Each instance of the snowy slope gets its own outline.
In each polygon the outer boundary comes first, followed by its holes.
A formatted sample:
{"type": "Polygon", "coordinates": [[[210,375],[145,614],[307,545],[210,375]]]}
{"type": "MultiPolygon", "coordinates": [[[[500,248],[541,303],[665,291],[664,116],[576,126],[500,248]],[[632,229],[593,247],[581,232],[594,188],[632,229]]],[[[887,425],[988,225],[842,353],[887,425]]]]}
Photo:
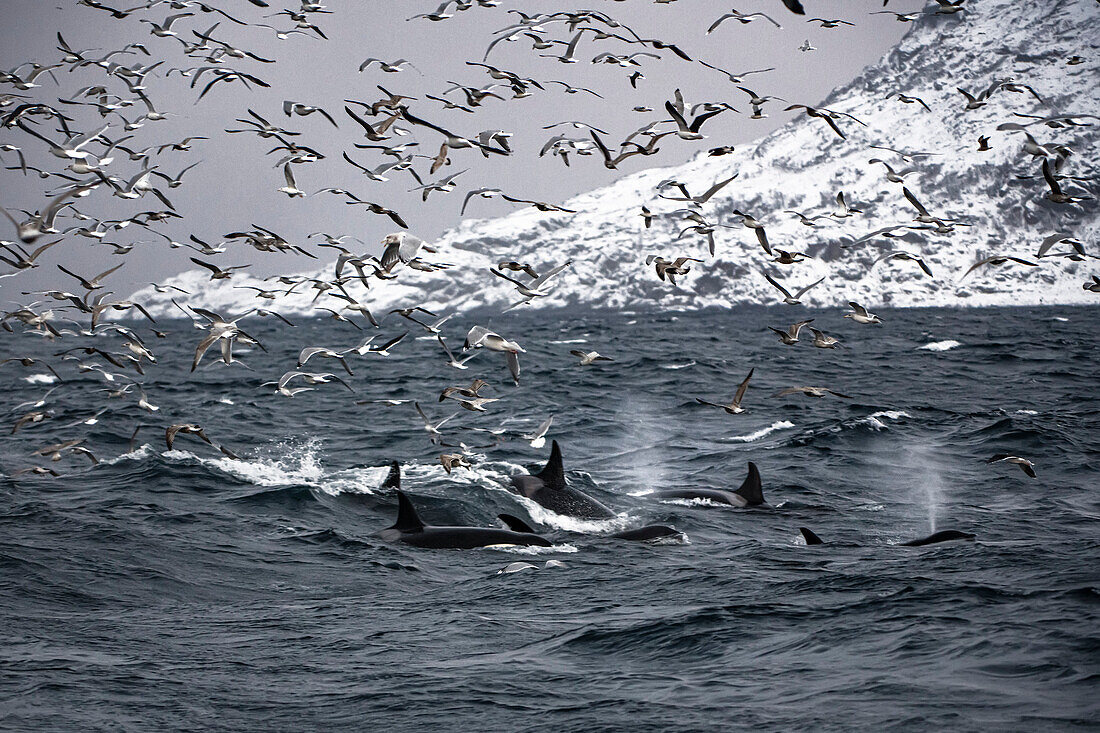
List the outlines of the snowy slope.
{"type": "MultiPolygon", "coordinates": [[[[562,204],[578,213],[544,213],[528,208],[496,220],[467,220],[433,244],[440,250],[431,258],[454,267],[431,273],[404,270],[396,281],[378,282],[366,295],[357,284],[348,287],[376,310],[416,304],[449,310],[503,306],[518,300],[514,288],[486,271],[500,259],[527,261],[542,271],[571,258],[575,265],[558,277],[555,292],[535,304],[682,308],[777,302],[776,292],[761,275],[765,267],[793,290],[826,276],[802,301],[810,306],[839,305],[849,300],[902,306],[1095,303],[1100,297],[1081,288],[1092,273],[1100,273],[1100,262],[1045,258],[1036,269],[1015,264],[980,269],[959,283],[959,278],[973,262],[996,253],[1033,258],[1042,238],[1059,231],[1075,237],[1095,253],[1099,230],[1097,201],[1058,206],[1043,198],[1047,186],[1039,176],[1039,162],[1021,149],[1023,133],[995,130],[999,123],[1022,120],[1011,113],[1100,115],[1100,5],[1094,0],[970,0],[965,15],[928,15],[917,20],[895,50],[818,105],[856,116],[866,127],[849,120],[838,121],[848,139],[839,138],[821,121],[801,116],[756,144],[719,158],[702,155],[680,167],[644,171],[562,204]],[[903,239],[879,239],[845,250],[838,243],[890,225],[911,223],[916,212],[869,158],[881,157],[899,170],[909,167],[893,154],[870,145],[938,153],[916,161],[905,184],[935,216],[966,222],[949,235],[910,230],[903,239]],[[708,219],[737,227],[716,232],[717,256],[710,258],[703,236],[675,237],[685,225],[677,215],[660,217],[644,230],[639,207],[667,214],[681,205],[657,198],[656,183],[674,177],[696,194],[736,172],[739,177],[702,207],[708,219]],[[785,266],[770,263],[751,230],[741,227],[733,209],[749,212],[765,223],[771,245],[812,255],[811,261],[785,266]],[[660,281],[644,261],[648,254],[703,258],[676,286],[660,281]],[[995,92],[983,108],[968,111],[958,86],[975,94],[1007,76],[1036,89],[1044,104],[1027,93],[995,92]],[[864,213],[809,228],[783,210],[823,213],[834,210],[837,191],[864,213]],[[893,248],[921,254],[936,276],[930,280],[911,262],[874,260],[893,248]],[[932,110],[886,98],[893,91],[919,96],[932,110]],[[978,135],[989,135],[991,151],[977,152],[978,135]],[[1076,54],[1085,62],[1066,64],[1076,54]]],[[[1058,143],[1074,151],[1062,173],[1083,177],[1097,173],[1100,126],[1052,128],[1035,124],[1029,129],[1041,144],[1058,143]]],[[[180,300],[230,311],[256,305],[252,292],[231,287],[252,283],[246,276],[211,284],[205,272],[189,272],[170,281],[193,294],[180,300]]],[[[279,312],[310,312],[314,290],[278,299],[279,312]]],[[[175,312],[168,295],[146,290],[134,295],[156,312],[175,312]]],[[[1097,195],[1097,183],[1065,184],[1063,188],[1097,195]]],[[[331,265],[311,274],[332,278],[331,265]]]]}

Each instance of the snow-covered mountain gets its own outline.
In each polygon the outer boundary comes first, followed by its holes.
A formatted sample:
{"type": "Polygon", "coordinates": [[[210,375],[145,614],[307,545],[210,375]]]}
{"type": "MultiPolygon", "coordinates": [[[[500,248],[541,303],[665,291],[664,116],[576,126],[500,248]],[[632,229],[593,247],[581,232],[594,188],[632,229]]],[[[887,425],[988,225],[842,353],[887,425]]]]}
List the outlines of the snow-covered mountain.
{"type": "MultiPolygon", "coordinates": [[[[970,0],[964,13],[922,15],[895,49],[818,105],[859,119],[838,118],[844,140],[820,120],[803,115],[757,143],[718,158],[702,154],[683,166],[639,172],[562,204],[578,213],[545,213],[529,208],[495,220],[467,220],[432,244],[439,252],[429,257],[454,267],[430,273],[404,269],[395,281],[375,281],[367,295],[357,283],[347,286],[375,310],[418,304],[446,310],[504,306],[519,299],[513,286],[487,272],[500,260],[526,261],[541,271],[571,259],[550,297],[536,299],[537,306],[577,305],[680,308],[778,302],[777,293],[761,274],[765,268],[793,291],[822,277],[827,279],[802,299],[808,306],[840,305],[849,300],[902,306],[1096,303],[1100,297],[1081,286],[1100,270],[1100,260],[1034,259],[1041,240],[1057,231],[1076,238],[1093,254],[1100,231],[1097,200],[1058,205],[1043,197],[1049,189],[1040,174],[1040,159],[1023,150],[1024,132],[996,129],[1004,122],[1035,122],[1015,115],[1100,115],[1100,9],[1096,0],[970,0]],[[709,256],[705,236],[676,237],[687,222],[673,212],[682,204],[658,198],[657,183],[670,178],[682,182],[696,195],[737,172],[738,177],[701,208],[708,220],[736,227],[716,230],[716,256],[709,256]],[[915,210],[872,158],[881,158],[899,171],[913,167],[904,184],[936,217],[962,222],[948,235],[926,230],[899,230],[901,238],[877,238],[847,249],[840,244],[887,226],[914,223],[915,210]],[[795,265],[772,264],[759,246],[753,231],[741,226],[735,208],[764,222],[772,246],[807,253],[811,259],[795,265]],[[675,286],[662,282],[644,261],[649,254],[701,258],[675,286]],[[977,95],[1000,79],[1030,86],[1042,101],[1027,91],[995,91],[981,108],[969,109],[958,87],[977,95]],[[809,228],[785,209],[817,214],[834,211],[839,191],[859,213],[844,219],[822,219],[809,228]],[[1011,263],[980,268],[959,282],[972,263],[994,254],[1015,255],[1041,264],[1037,268],[1011,263]],[[892,249],[921,254],[935,276],[929,279],[913,261],[874,261],[892,249]],[[871,146],[936,153],[907,165],[897,154],[871,146]],[[658,215],[647,230],[639,213],[645,204],[658,215]],[[898,92],[920,98],[929,106],[898,101],[898,92]],[[978,151],[978,136],[988,136],[989,151],[978,151]]],[[[1100,153],[1100,119],[1079,119],[1089,126],[1032,124],[1027,129],[1041,145],[1061,145],[1072,151],[1061,172],[1068,176],[1095,176],[1100,153]]],[[[242,276],[212,284],[206,272],[187,272],[169,282],[193,293],[181,301],[232,311],[256,304],[252,292],[231,287],[256,283],[242,276]]],[[[314,290],[306,290],[276,301],[279,312],[311,312],[314,290]]],[[[167,294],[145,290],[134,295],[156,313],[176,312],[167,294]]],[[[1097,182],[1062,180],[1065,191],[1096,196],[1097,182]]],[[[714,94],[738,102],[726,84],[714,94]]],[[[331,265],[311,274],[331,279],[331,265]]]]}

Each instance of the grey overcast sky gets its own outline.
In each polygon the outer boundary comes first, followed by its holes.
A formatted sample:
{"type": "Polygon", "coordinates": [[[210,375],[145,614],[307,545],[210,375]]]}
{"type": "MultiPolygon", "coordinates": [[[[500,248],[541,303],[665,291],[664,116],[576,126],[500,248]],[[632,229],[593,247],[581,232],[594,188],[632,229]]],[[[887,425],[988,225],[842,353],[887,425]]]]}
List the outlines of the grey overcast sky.
{"type": "MultiPolygon", "coordinates": [[[[560,80],[601,94],[565,93],[553,85],[524,99],[489,99],[473,113],[445,109],[423,95],[440,96],[451,81],[481,87],[493,80],[464,61],[480,61],[494,32],[516,21],[511,7],[530,13],[588,8],[609,14],[643,36],[677,44],[692,57],[734,72],[775,66],[775,71],[746,77],[747,87],[797,103],[815,103],[893,46],[909,26],[890,15],[870,15],[883,7],[878,0],[804,0],[808,16],[794,16],[777,0],[739,0],[737,11],[766,13],[783,25],[781,29],[760,18],[745,26],[730,19],[708,36],[709,24],[731,9],[729,2],[688,0],[659,4],[647,0],[563,2],[504,2],[497,8],[475,7],[441,23],[408,17],[438,8],[437,1],[326,2],[331,14],[310,14],[330,40],[298,34],[280,42],[269,28],[237,25],[211,12],[182,18],[171,27],[185,40],[219,22],[212,36],[277,63],[232,58],[225,65],[262,78],[271,88],[218,84],[196,105],[205,77],[193,90],[177,70],[203,64],[183,55],[180,39],[155,37],[141,18],[159,21],[179,11],[162,4],[120,20],[71,0],[0,0],[4,21],[0,35],[0,67],[9,70],[25,62],[56,63],[58,30],[73,49],[118,49],[130,42],[143,42],[152,54],[115,57],[127,65],[165,60],[146,85],[156,108],[173,116],[124,132],[122,117],[60,102],[88,85],[106,84],[111,92],[133,99],[126,86],[96,67],[70,72],[61,67],[36,79],[41,86],[24,93],[65,110],[80,131],[110,123],[109,138],[133,135],[126,145],[141,148],[202,134],[189,151],[167,151],[152,158],[158,170],[172,175],[200,160],[178,188],[164,190],[183,218],[154,226],[180,242],[190,234],[215,243],[225,234],[261,225],[301,245],[314,230],[355,236],[367,243],[352,250],[377,252],[379,240],[397,226],[327,193],[293,200],[275,190],[285,184],[269,139],[225,133],[251,108],[275,124],[303,134],[294,140],[324,153],[325,160],[293,168],[300,188],[308,192],[334,185],[398,211],[415,234],[429,240],[462,221],[459,212],[466,190],[491,185],[515,196],[557,203],[637,170],[682,163],[701,150],[723,145],[741,145],[763,136],[790,119],[781,102],[768,106],[769,118],[752,121],[746,96],[721,74],[662,50],[660,59],[640,58],[643,79],[632,90],[626,68],[589,62],[601,51],[626,54],[644,50],[636,44],[583,37],[573,65],[539,57],[527,39],[497,45],[487,62],[537,80],[560,80]],[[424,204],[408,172],[390,173],[388,182],[371,182],[341,159],[342,151],[371,168],[388,159],[375,150],[357,150],[352,143],[366,143],[360,127],[343,112],[345,98],[372,102],[381,97],[376,85],[418,98],[410,104],[411,112],[467,136],[495,128],[511,132],[514,156],[485,158],[471,150],[453,151],[452,164],[429,176],[427,160],[416,161],[425,182],[468,168],[450,194],[433,193],[424,204]],[[577,119],[605,129],[612,144],[648,122],[667,118],[662,106],[678,87],[689,102],[729,102],[743,114],[724,113],[704,125],[705,141],[662,140],[659,155],[633,157],[611,172],[598,156],[572,157],[569,169],[557,157],[537,155],[544,142],[560,130],[543,130],[543,125],[577,119]],[[318,115],[288,118],[281,112],[284,99],[319,106],[333,115],[339,130],[318,115]],[[416,67],[386,74],[375,65],[360,74],[358,66],[365,58],[408,59],[416,67]],[[846,18],[857,25],[824,30],[807,18],[846,18]],[[649,106],[654,112],[632,112],[634,106],[649,106]],[[798,51],[807,39],[817,50],[798,51]]],[[[71,235],[40,258],[42,266],[0,281],[0,300],[27,301],[18,291],[75,285],[55,268],[58,262],[89,276],[125,261],[127,265],[108,279],[108,288],[121,295],[193,266],[191,249],[169,249],[164,239],[134,226],[108,234],[104,242],[136,243],[124,258],[96,239],[71,235]]],[[[222,266],[252,263],[251,274],[266,275],[311,269],[319,263],[300,256],[262,254],[240,243],[214,259],[222,266]]],[[[9,209],[42,207],[46,192],[64,182],[0,170],[0,203],[9,209]]],[[[151,194],[136,202],[114,198],[103,185],[76,206],[99,219],[123,219],[137,212],[164,208],[151,194]]],[[[301,3],[273,0],[266,10],[243,0],[207,0],[240,20],[291,28],[288,16],[262,17],[301,3]]],[[[0,143],[23,147],[29,164],[61,173],[64,162],[50,155],[45,144],[16,129],[0,130],[0,143]]],[[[500,200],[473,199],[465,215],[470,218],[500,217],[516,207],[500,200]]],[[[418,152],[435,155],[441,138],[433,132],[413,127],[410,135],[387,143],[419,140],[418,152]]],[[[108,172],[127,179],[140,169],[125,155],[117,155],[108,172]]],[[[568,40],[571,35],[561,24],[547,26],[545,36],[568,40]]],[[[62,135],[36,117],[37,129],[60,142],[62,135]]],[[[132,8],[139,0],[101,0],[111,7],[132,8]]],[[[133,121],[144,109],[141,102],[120,112],[133,121]]],[[[15,239],[9,223],[1,221],[0,239],[15,239]]],[[[308,247],[323,260],[334,260],[334,251],[308,247]]],[[[911,0],[895,10],[916,10],[922,3],[911,0]]],[[[2,153],[7,166],[18,163],[14,153],[2,153]]],[[[0,84],[0,93],[18,93],[11,84],[0,84]]]]}

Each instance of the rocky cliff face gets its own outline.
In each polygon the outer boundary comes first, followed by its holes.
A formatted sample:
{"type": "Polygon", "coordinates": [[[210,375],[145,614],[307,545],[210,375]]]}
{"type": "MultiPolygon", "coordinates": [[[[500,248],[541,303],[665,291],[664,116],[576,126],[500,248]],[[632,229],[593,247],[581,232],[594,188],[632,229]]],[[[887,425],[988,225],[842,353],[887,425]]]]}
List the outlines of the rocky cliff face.
{"type": "MultiPolygon", "coordinates": [[[[550,297],[536,299],[535,306],[587,305],[641,308],[685,308],[779,301],[761,272],[766,269],[792,290],[825,277],[802,301],[811,306],[840,305],[852,299],[872,305],[992,305],[1096,302],[1100,297],[1081,288],[1100,267],[1100,261],[1034,257],[1042,240],[1057,231],[1079,239],[1090,254],[1097,251],[1098,203],[1055,204],[1043,196],[1049,190],[1040,173],[1041,159],[1023,150],[1024,132],[996,129],[1005,122],[1035,123],[1025,116],[1079,115],[1078,124],[1032,124],[1026,129],[1040,144],[1072,150],[1060,173],[1084,178],[1097,175],[1100,133],[1100,99],[1100,5],[1093,0],[972,0],[961,15],[922,15],[894,51],[827,98],[820,106],[855,117],[835,120],[846,137],[842,139],[821,120],[802,116],[760,142],[719,158],[701,155],[683,166],[645,171],[564,203],[577,213],[543,213],[529,208],[496,220],[467,220],[438,240],[435,258],[454,267],[431,273],[403,270],[397,280],[374,284],[363,300],[379,309],[420,303],[448,310],[504,306],[519,299],[513,287],[486,270],[501,259],[525,261],[542,270],[572,259],[550,297]],[[669,178],[683,182],[694,195],[737,172],[738,177],[701,208],[708,220],[732,226],[715,231],[716,255],[710,257],[705,236],[692,234],[676,239],[685,223],[675,211],[681,204],[658,198],[657,183],[669,178]],[[951,233],[898,228],[899,238],[876,237],[854,246],[841,246],[884,227],[914,223],[917,212],[902,195],[902,184],[936,217],[960,222],[951,233]],[[772,246],[809,254],[807,261],[790,266],[771,263],[734,209],[762,220],[772,246]],[[675,286],[660,280],[644,260],[651,254],[701,258],[675,286]],[[813,215],[835,211],[837,192],[862,212],[843,219],[823,218],[810,228],[785,209],[813,215]],[[957,86],[975,95],[1008,78],[1035,91],[999,89],[978,109],[969,109],[957,86]],[[959,282],[972,263],[994,254],[1009,254],[1040,263],[1037,268],[1011,263],[980,268],[959,282]],[[935,276],[929,279],[913,261],[875,260],[893,249],[921,255],[935,276]],[[868,161],[880,157],[899,172],[912,167],[903,184],[886,180],[884,165],[868,161]],[[870,146],[934,153],[906,163],[897,153],[870,146]],[[644,229],[640,212],[644,204],[658,214],[651,229],[644,229]],[[898,93],[919,97],[929,107],[899,102],[898,93]],[[988,136],[989,151],[978,151],[978,136],[988,136]]],[[[252,305],[251,292],[206,282],[206,273],[184,273],[172,283],[193,292],[189,302],[230,309],[252,305]]],[[[310,312],[311,291],[278,301],[280,311],[310,312]]],[[[1096,180],[1062,180],[1065,191],[1096,196],[1096,180]]],[[[136,294],[156,311],[174,310],[167,296],[149,291],[136,294]]]]}

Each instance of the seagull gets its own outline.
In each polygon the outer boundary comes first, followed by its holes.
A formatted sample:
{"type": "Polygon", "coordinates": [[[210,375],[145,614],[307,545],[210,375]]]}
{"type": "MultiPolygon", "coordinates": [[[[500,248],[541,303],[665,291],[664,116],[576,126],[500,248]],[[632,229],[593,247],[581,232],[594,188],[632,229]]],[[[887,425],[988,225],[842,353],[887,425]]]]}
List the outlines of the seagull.
{"type": "Polygon", "coordinates": [[[305,116],[315,113],[319,113],[335,127],[339,127],[331,115],[322,108],[288,100],[283,101],[283,111],[286,116],[290,117],[294,115],[305,116]]]}
{"type": "Polygon", "coordinates": [[[819,330],[809,327],[814,336],[813,345],[818,348],[828,348],[832,349],[843,345],[835,338],[830,336],[819,330]]]}
{"type": "Polygon", "coordinates": [[[687,257],[678,257],[674,261],[655,255],[649,255],[645,260],[646,265],[654,265],[657,275],[662,281],[667,280],[674,285],[676,285],[675,276],[685,275],[691,270],[690,266],[685,266],[685,262],[702,262],[703,260],[697,258],[687,257]]]}
{"type": "Polygon", "coordinates": [[[1082,285],[1083,289],[1092,292],[1096,293],[1100,293],[1100,277],[1093,275],[1092,278],[1092,282],[1087,281],[1082,285]]]}
{"type": "Polygon", "coordinates": [[[784,297],[783,299],[786,304],[793,305],[798,305],[802,296],[812,288],[824,281],[825,276],[797,291],[794,296],[780,284],[775,280],[765,271],[763,273],[770,284],[782,293],[784,297]]]}
{"type": "Polygon", "coordinates": [[[223,269],[213,264],[191,257],[191,261],[205,268],[209,269],[212,273],[210,280],[223,279],[229,279],[232,275],[232,271],[250,267],[252,265],[231,266],[223,269]]]}
{"type": "Polygon", "coordinates": [[[846,25],[854,27],[854,24],[848,21],[839,19],[833,19],[813,18],[806,21],[809,23],[817,22],[821,28],[829,29],[838,27],[841,25],[846,25]]]}
{"type": "Polygon", "coordinates": [[[470,468],[472,464],[461,454],[455,453],[451,454],[445,453],[439,456],[440,462],[448,475],[454,468],[470,468]]]}
{"type": "Polygon", "coordinates": [[[844,318],[849,318],[858,323],[865,324],[881,324],[882,320],[877,315],[869,313],[866,308],[853,301],[849,301],[848,304],[854,312],[844,315],[844,318]]]}
{"type": "Polygon", "coordinates": [[[732,9],[731,12],[725,13],[712,23],[705,33],[709,34],[715,30],[725,21],[729,19],[735,20],[742,24],[749,24],[756,18],[762,18],[770,22],[777,28],[783,28],[779,23],[769,16],[761,12],[745,14],[732,9]]]}
{"type": "Polygon", "coordinates": [[[482,379],[474,379],[468,387],[450,386],[443,389],[439,397],[439,403],[447,399],[456,394],[463,398],[471,399],[480,398],[479,391],[490,384],[482,379]]]}
{"type": "Polygon", "coordinates": [[[750,381],[754,372],[754,368],[752,368],[745,379],[740,383],[731,403],[727,405],[709,402],[696,397],[696,401],[701,404],[721,408],[728,414],[738,414],[746,411],[741,406],[741,402],[750,381]]]}
{"type": "Polygon", "coordinates": [[[57,214],[70,198],[83,196],[97,186],[98,182],[93,184],[71,188],[50,200],[44,212],[32,216],[24,222],[18,222],[4,207],[0,206],[0,213],[10,220],[17,230],[17,235],[22,242],[28,244],[35,242],[45,233],[54,231],[53,224],[57,214]]]}
{"type": "Polygon", "coordinates": [[[537,277],[533,281],[524,282],[510,276],[495,268],[489,267],[491,273],[516,285],[516,290],[528,300],[538,297],[544,297],[551,294],[548,285],[550,280],[572,264],[572,260],[567,260],[566,262],[537,277]]]}
{"type": "Polygon", "coordinates": [[[299,189],[296,184],[292,171],[290,161],[284,165],[284,176],[286,185],[276,190],[286,194],[292,198],[305,196],[305,192],[299,189]]]}
{"type": "Polygon", "coordinates": [[[570,353],[580,359],[579,366],[587,366],[599,361],[613,361],[613,359],[602,355],[595,351],[587,352],[579,350],[571,350],[570,353]]]}
{"type": "Polygon", "coordinates": [[[464,343],[463,350],[467,351],[471,349],[484,347],[494,351],[505,353],[508,368],[515,383],[519,384],[520,367],[517,354],[526,352],[517,342],[511,341],[482,326],[475,325],[469,330],[464,343]]]}
{"type": "Polygon", "coordinates": [[[404,339],[408,335],[407,331],[392,339],[379,347],[372,347],[371,344],[376,337],[372,336],[368,338],[359,346],[349,350],[343,353],[349,353],[354,352],[361,356],[371,353],[381,356],[389,356],[389,350],[404,339]]]}
{"type": "Polygon", "coordinates": [[[362,72],[372,64],[377,63],[383,72],[392,73],[396,73],[402,71],[404,66],[408,66],[419,72],[419,69],[409,61],[403,58],[398,59],[392,62],[387,62],[381,59],[370,57],[361,63],[358,70],[362,72]]]}
{"type": "Polygon", "coordinates": [[[986,460],[986,463],[1006,462],[1018,465],[1025,474],[1032,478],[1037,478],[1033,462],[1027,459],[1007,454],[997,454],[986,460]]]}
{"type": "Polygon", "coordinates": [[[1037,267],[1038,263],[1031,262],[1017,257],[1011,256],[994,255],[980,260],[972,265],[960,278],[960,282],[976,269],[988,265],[1001,265],[1010,261],[1032,267],[1037,267]]]}
{"type": "Polygon", "coordinates": [[[532,448],[538,449],[544,446],[545,442],[545,437],[554,420],[554,416],[552,415],[544,421],[530,434],[524,434],[519,437],[529,441],[532,448]]]}
{"type": "Polygon", "coordinates": [[[420,406],[418,402],[414,402],[414,407],[424,423],[424,429],[429,433],[432,444],[438,444],[442,436],[439,429],[444,424],[460,414],[457,412],[439,421],[434,423],[429,419],[420,406]]]}
{"type": "Polygon", "coordinates": [[[816,386],[801,386],[787,388],[778,392],[773,396],[780,397],[792,394],[802,393],[807,395],[821,398],[827,394],[831,394],[840,398],[851,399],[851,396],[840,393],[824,387],[816,386]]]}
{"type": "Polygon", "coordinates": [[[442,336],[437,334],[437,338],[448,359],[448,365],[457,369],[463,370],[468,369],[466,363],[475,357],[476,353],[465,357],[460,360],[456,358],[447,345],[442,336]]]}
{"type": "Polygon", "coordinates": [[[296,367],[300,368],[306,364],[312,357],[317,356],[336,359],[339,361],[350,377],[352,372],[346,361],[344,354],[324,347],[306,347],[300,351],[296,367]]]}
{"type": "Polygon", "coordinates": [[[1043,176],[1051,190],[1043,196],[1054,203],[1064,203],[1068,204],[1079,203],[1086,200],[1091,200],[1091,196],[1076,196],[1064,194],[1055,176],[1050,167],[1048,160],[1044,158],[1042,164],[1042,170],[1043,176]]]}
{"type": "Polygon", "coordinates": [[[914,169],[907,169],[897,173],[889,164],[882,160],[877,158],[869,159],[869,164],[879,163],[883,165],[886,171],[886,177],[888,181],[895,183],[904,183],[904,176],[914,172],[914,169]]]}
{"type": "Polygon", "coordinates": [[[769,255],[773,254],[772,248],[768,242],[764,225],[752,216],[734,208],[732,213],[742,218],[743,225],[747,228],[753,229],[755,233],[759,243],[765,252],[769,255]]]}
{"type": "Polygon", "coordinates": [[[178,433],[194,435],[221,452],[230,458],[240,460],[237,455],[220,445],[213,442],[207,435],[201,426],[194,424],[172,424],[166,430],[165,437],[168,450],[172,450],[175,438],[178,433]]]}
{"type": "Polygon", "coordinates": [[[769,329],[779,336],[780,342],[786,345],[793,345],[799,341],[798,337],[801,329],[814,321],[814,319],[809,319],[795,323],[785,331],[769,326],[769,329]]]}
{"type": "Polygon", "coordinates": [[[906,95],[899,92],[892,92],[885,97],[888,99],[895,97],[901,102],[907,104],[912,104],[916,103],[921,105],[926,110],[930,112],[931,111],[928,105],[919,97],[906,95]]]}
{"type": "Polygon", "coordinates": [[[892,251],[878,258],[872,263],[872,267],[876,264],[883,261],[895,259],[902,260],[913,261],[917,263],[920,267],[930,278],[933,277],[932,271],[920,256],[904,251],[892,251]]]}

